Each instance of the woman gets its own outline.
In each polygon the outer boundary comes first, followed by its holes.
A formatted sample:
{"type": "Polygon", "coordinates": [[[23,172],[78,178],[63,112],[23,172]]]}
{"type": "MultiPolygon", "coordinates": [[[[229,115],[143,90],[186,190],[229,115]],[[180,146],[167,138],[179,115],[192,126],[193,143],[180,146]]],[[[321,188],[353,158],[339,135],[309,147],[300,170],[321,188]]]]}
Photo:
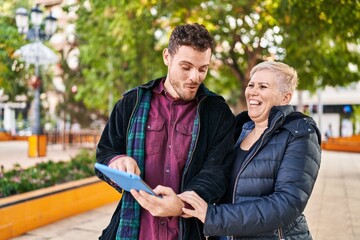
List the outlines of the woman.
{"type": "Polygon", "coordinates": [[[224,236],[231,236],[236,239],[312,239],[303,212],[310,196],[319,170],[321,155],[321,135],[313,119],[299,112],[295,112],[289,104],[297,84],[297,74],[294,69],[283,63],[267,61],[259,64],[253,68],[250,74],[251,78],[245,92],[248,110],[237,116],[235,134],[236,143],[235,148],[236,154],[232,169],[230,186],[220,205],[208,205],[194,192],[185,192],[180,195],[181,199],[191,205],[194,209],[184,208],[184,214],[196,217],[204,223],[204,236],[223,236],[219,239],[228,239],[224,236]]]}

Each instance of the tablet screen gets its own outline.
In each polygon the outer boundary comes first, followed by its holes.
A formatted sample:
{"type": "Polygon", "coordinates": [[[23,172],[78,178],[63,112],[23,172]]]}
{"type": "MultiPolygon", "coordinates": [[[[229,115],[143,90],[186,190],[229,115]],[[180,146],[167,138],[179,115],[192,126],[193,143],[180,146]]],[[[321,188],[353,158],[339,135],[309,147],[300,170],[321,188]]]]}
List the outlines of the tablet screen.
{"type": "Polygon", "coordinates": [[[148,193],[152,195],[156,195],[152,190],[138,175],[132,174],[126,172],[111,168],[106,165],[98,163],[95,163],[95,168],[102,172],[105,175],[113,181],[120,187],[126,191],[130,191],[132,189],[139,191],[140,190],[146,191],[148,193]]]}

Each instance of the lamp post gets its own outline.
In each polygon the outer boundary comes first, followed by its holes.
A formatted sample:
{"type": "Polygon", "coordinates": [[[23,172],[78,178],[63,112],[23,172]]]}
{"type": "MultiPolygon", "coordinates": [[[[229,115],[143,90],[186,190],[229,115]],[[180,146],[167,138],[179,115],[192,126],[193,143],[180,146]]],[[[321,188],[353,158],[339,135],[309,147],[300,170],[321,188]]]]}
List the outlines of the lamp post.
{"type": "Polygon", "coordinates": [[[38,135],[42,134],[42,130],[40,118],[40,89],[41,85],[40,66],[57,62],[57,56],[48,48],[44,46],[41,42],[49,39],[55,32],[57,27],[56,20],[51,14],[45,18],[44,23],[43,22],[43,13],[37,4],[32,10],[31,8],[30,17],[31,24],[29,29],[29,16],[27,10],[24,8],[18,8],[16,11],[16,22],[19,33],[26,34],[26,39],[33,42],[33,44],[28,44],[21,48],[19,53],[26,63],[34,64],[35,68],[35,76],[33,84],[34,90],[34,113],[32,126],[32,134],[38,135]],[[44,31],[40,28],[45,24],[44,31]]]}
{"type": "Polygon", "coordinates": [[[20,34],[24,34],[31,43],[25,45],[15,52],[22,58],[25,63],[34,65],[35,69],[35,76],[32,85],[34,89],[34,97],[33,118],[31,123],[32,135],[42,135],[42,130],[40,116],[40,93],[41,85],[40,66],[56,63],[58,59],[57,55],[49,48],[42,44],[42,41],[49,40],[51,36],[55,33],[57,26],[56,21],[58,20],[52,16],[50,11],[50,15],[43,19],[43,13],[37,4],[30,12],[30,25],[29,22],[29,16],[28,11],[24,8],[18,8],[16,11],[16,24],[20,34]]]}

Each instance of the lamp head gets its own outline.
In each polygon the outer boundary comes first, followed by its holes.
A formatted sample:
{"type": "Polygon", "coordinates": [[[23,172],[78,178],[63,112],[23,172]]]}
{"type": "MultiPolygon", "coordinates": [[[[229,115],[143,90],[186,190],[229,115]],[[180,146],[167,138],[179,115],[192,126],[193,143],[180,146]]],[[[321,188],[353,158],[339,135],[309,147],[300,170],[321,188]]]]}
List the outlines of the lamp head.
{"type": "Polygon", "coordinates": [[[30,16],[32,24],[35,26],[39,27],[41,25],[43,18],[43,13],[41,9],[39,8],[39,4],[38,4],[33,8],[31,10],[31,16],[30,16]]]}
{"type": "Polygon", "coordinates": [[[22,7],[21,7],[16,10],[15,17],[16,23],[19,33],[24,34],[27,32],[28,28],[28,13],[26,9],[22,7]]]}
{"type": "Polygon", "coordinates": [[[56,18],[52,16],[52,12],[50,12],[49,17],[48,15],[45,19],[45,34],[48,36],[52,36],[55,32],[57,28],[57,20],[56,18]]]}

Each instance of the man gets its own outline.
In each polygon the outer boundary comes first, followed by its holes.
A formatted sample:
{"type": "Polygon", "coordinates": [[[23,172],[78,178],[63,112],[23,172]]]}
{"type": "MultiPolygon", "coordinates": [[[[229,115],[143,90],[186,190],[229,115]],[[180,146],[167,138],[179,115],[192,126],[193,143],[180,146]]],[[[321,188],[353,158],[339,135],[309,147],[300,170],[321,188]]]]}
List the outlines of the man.
{"type": "MultiPolygon", "coordinates": [[[[227,180],[233,155],[233,129],[234,117],[223,98],[211,92],[202,84],[207,74],[210,63],[214,40],[204,26],[197,24],[185,24],[175,28],[171,35],[168,48],[163,50],[163,60],[168,69],[167,76],[152,81],[127,92],[116,105],[103,132],[97,148],[97,162],[108,165],[112,168],[118,169],[139,175],[148,183],[161,198],[133,190],[129,193],[124,191],[121,199],[108,227],[104,230],[100,239],[202,239],[202,224],[194,218],[180,218],[184,204],[177,195],[187,190],[196,191],[206,202],[213,203],[220,199],[228,186],[227,180]]],[[[96,171],[97,176],[110,184],[120,191],[122,190],[100,172],[96,171]]]]}

